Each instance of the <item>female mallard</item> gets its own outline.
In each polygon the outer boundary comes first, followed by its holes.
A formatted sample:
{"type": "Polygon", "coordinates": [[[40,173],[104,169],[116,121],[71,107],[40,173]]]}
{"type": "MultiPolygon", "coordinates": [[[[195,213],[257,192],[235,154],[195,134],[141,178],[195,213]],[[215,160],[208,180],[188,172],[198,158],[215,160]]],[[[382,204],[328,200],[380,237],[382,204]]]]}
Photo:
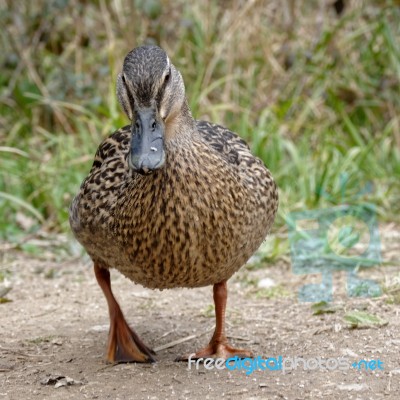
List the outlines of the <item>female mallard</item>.
{"type": "Polygon", "coordinates": [[[71,205],[70,222],[73,232],[93,260],[96,278],[107,300],[110,314],[110,327],[107,357],[108,361],[153,361],[153,353],[127,324],[111,289],[109,268],[115,268],[134,282],[153,289],[184,287],[190,288],[213,285],[216,317],[216,328],[209,345],[196,353],[194,357],[212,357],[251,356],[251,351],[232,348],[225,337],[225,312],[227,296],[226,282],[250,257],[265,238],[274,220],[278,204],[277,188],[269,171],[258,158],[253,156],[245,142],[234,133],[221,126],[193,119],[187,101],[182,77],[163,50],[155,46],[142,46],[131,51],[126,57],[117,81],[117,96],[131,123],[104,140],[97,150],[92,168],[71,205]]]}

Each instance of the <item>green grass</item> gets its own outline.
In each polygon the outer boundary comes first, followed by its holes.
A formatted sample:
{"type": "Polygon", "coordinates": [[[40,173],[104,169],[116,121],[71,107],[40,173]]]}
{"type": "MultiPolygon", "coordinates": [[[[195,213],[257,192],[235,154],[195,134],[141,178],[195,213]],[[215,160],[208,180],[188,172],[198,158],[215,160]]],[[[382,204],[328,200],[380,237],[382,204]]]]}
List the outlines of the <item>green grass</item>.
{"type": "Polygon", "coordinates": [[[183,1],[170,2],[135,0],[80,2],[76,0],[1,3],[0,17],[2,42],[0,91],[0,238],[15,242],[25,233],[17,216],[22,214],[36,221],[27,231],[33,232],[40,226],[59,232],[68,231],[68,205],[90,167],[92,158],[101,139],[127,123],[116,101],[115,80],[124,56],[132,47],[146,42],[157,43],[167,50],[174,64],[182,71],[193,116],[226,125],[249,141],[253,150],[270,168],[280,188],[280,208],[277,226],[284,224],[286,215],[292,211],[367,201],[375,204],[381,220],[399,220],[400,202],[400,84],[400,8],[390,1],[370,2],[357,1],[339,18],[328,5],[324,10],[317,1],[296,2],[294,19],[287,21],[283,2],[219,2],[210,0],[192,5],[183,1]]]}

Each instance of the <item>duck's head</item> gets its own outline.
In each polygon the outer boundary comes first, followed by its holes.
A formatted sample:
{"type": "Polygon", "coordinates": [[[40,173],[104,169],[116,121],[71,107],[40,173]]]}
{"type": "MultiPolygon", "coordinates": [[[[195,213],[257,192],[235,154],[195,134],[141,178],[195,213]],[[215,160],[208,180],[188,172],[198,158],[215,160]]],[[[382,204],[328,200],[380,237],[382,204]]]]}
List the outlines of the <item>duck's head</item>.
{"type": "Polygon", "coordinates": [[[136,172],[144,174],[149,173],[163,167],[165,160],[165,141],[167,128],[181,111],[185,101],[185,89],[181,74],[171,63],[166,53],[160,48],[156,46],[142,46],[132,50],[125,58],[122,71],[117,77],[117,93],[119,101],[131,122],[132,139],[128,159],[129,166],[136,172]]]}

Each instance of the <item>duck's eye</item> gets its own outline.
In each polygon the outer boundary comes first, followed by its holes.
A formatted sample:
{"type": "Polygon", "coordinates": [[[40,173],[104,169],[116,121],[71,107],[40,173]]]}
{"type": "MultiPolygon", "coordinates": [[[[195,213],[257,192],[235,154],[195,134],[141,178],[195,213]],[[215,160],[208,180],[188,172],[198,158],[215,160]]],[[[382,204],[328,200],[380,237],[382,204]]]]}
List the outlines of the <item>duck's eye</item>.
{"type": "Polygon", "coordinates": [[[126,80],[124,75],[122,75],[122,80],[124,84],[126,84],[126,80]]]}
{"type": "Polygon", "coordinates": [[[170,77],[170,72],[168,72],[165,76],[164,80],[164,84],[165,84],[169,81],[170,77]]]}

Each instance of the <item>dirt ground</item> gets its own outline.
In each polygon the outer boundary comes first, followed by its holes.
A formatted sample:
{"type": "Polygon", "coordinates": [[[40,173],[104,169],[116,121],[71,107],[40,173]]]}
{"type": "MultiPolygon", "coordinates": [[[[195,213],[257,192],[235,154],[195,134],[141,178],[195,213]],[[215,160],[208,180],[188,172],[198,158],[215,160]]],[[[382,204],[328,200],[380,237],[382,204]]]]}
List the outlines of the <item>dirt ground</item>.
{"type": "Polygon", "coordinates": [[[379,298],[348,298],[343,289],[345,277],[339,272],[335,275],[334,288],[336,312],[314,316],[309,303],[299,303],[296,297],[297,287],[309,281],[309,277],[292,274],[289,258],[284,258],[262,269],[243,269],[230,280],[227,319],[229,336],[234,345],[252,349],[257,356],[268,357],[338,358],[347,357],[351,362],[361,360],[381,360],[384,370],[318,370],[256,371],[248,375],[242,370],[208,370],[203,367],[188,369],[188,364],[174,361],[175,357],[199,348],[208,342],[214,325],[211,288],[187,290],[151,291],[135,285],[114,271],[112,275],[114,291],[129,322],[147,344],[156,349],[158,362],[150,365],[136,364],[107,364],[104,359],[108,328],[108,314],[105,300],[95,280],[90,261],[84,257],[69,259],[45,249],[42,254],[34,257],[3,246],[0,270],[7,273],[4,283],[13,287],[4,297],[12,301],[0,305],[0,400],[13,399],[208,399],[219,397],[229,399],[312,399],[316,398],[339,399],[398,399],[400,390],[400,305],[397,297],[400,285],[400,230],[391,224],[380,231],[384,258],[390,265],[366,271],[366,276],[378,279],[386,292],[379,298]],[[350,329],[343,318],[346,312],[362,309],[389,322],[386,326],[350,329]],[[279,289],[266,291],[258,288],[259,281],[266,280],[279,289]]]}

